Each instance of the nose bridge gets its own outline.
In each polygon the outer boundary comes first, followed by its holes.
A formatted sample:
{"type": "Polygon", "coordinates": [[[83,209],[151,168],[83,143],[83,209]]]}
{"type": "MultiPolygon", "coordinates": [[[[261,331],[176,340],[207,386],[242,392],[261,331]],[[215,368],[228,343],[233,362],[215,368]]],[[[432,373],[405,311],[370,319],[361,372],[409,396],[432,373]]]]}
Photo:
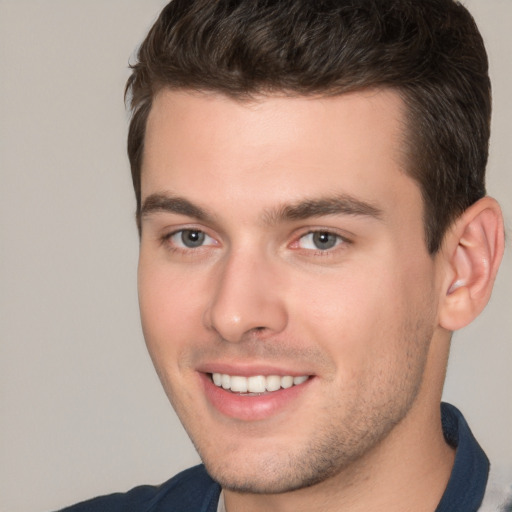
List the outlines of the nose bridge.
{"type": "Polygon", "coordinates": [[[278,285],[278,269],[276,263],[269,257],[259,252],[246,248],[231,251],[226,257],[218,274],[215,281],[215,292],[205,314],[205,322],[208,328],[212,328],[226,341],[235,343],[241,341],[247,333],[252,331],[279,332],[284,329],[287,323],[287,314],[284,300],[278,285]]]}

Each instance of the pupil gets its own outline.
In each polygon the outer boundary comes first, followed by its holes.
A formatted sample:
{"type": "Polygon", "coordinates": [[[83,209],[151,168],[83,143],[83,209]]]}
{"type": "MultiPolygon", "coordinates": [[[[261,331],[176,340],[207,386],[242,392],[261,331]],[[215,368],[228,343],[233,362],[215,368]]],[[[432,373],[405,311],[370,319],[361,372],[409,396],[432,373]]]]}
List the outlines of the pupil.
{"type": "Polygon", "coordinates": [[[326,232],[318,232],[313,234],[313,241],[317,248],[325,250],[334,247],[336,243],[336,236],[330,233],[326,232]]]}
{"type": "Polygon", "coordinates": [[[181,237],[183,242],[185,246],[191,248],[201,246],[204,241],[205,235],[203,232],[195,230],[184,230],[181,237]]]}

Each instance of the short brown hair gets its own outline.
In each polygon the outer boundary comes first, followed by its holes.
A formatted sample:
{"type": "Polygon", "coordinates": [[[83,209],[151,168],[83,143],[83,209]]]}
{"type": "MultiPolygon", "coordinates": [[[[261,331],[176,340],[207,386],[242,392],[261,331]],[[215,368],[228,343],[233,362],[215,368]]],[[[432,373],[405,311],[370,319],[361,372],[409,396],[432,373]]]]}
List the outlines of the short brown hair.
{"type": "Polygon", "coordinates": [[[482,38],[470,13],[458,2],[451,0],[173,0],[163,10],[139,49],[126,89],[132,114],[128,138],[128,151],[137,203],[137,219],[141,208],[141,172],[146,122],[156,93],[163,88],[173,88],[220,92],[239,99],[262,93],[284,92],[293,95],[334,95],[367,88],[388,87],[400,92],[407,108],[407,172],[419,185],[423,196],[426,245],[430,253],[437,252],[448,227],[467,207],[485,195],[485,177],[490,129],[491,99],[487,57],[482,38]]]}

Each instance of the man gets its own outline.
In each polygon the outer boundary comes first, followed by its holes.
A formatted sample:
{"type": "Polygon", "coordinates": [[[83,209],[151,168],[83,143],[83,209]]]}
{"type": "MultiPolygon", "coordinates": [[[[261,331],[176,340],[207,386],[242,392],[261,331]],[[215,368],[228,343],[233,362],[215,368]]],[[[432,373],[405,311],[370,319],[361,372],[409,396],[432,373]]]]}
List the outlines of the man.
{"type": "Polygon", "coordinates": [[[458,410],[440,402],[452,332],[470,323],[487,304],[503,252],[503,223],[499,205],[485,194],[484,178],[487,155],[491,101],[485,48],[467,9],[452,0],[325,0],[238,1],[174,0],[165,8],[141,47],[127,89],[132,115],[128,143],[140,233],[139,298],[146,343],[165,390],[205,464],[178,475],[158,488],[147,486],[77,505],[73,510],[273,511],[469,511],[497,509],[487,500],[489,463],[458,410]]]}

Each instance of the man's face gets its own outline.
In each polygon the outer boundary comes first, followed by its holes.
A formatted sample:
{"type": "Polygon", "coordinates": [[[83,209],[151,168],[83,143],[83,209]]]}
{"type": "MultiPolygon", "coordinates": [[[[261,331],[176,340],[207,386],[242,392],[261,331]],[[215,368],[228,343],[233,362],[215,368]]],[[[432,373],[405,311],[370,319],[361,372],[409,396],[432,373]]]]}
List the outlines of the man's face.
{"type": "Polygon", "coordinates": [[[436,329],[437,285],[436,264],[425,249],[421,195],[417,185],[402,171],[402,102],[390,91],[356,93],[329,98],[291,98],[270,96],[245,104],[215,94],[162,91],[156,98],[148,121],[142,176],[142,231],[139,268],[139,293],[143,327],[147,345],[165,390],[208,469],[225,488],[257,492],[283,492],[328,478],[375,451],[398,423],[417,427],[413,421],[400,422],[429,400],[424,382],[430,343],[436,329]]]}

